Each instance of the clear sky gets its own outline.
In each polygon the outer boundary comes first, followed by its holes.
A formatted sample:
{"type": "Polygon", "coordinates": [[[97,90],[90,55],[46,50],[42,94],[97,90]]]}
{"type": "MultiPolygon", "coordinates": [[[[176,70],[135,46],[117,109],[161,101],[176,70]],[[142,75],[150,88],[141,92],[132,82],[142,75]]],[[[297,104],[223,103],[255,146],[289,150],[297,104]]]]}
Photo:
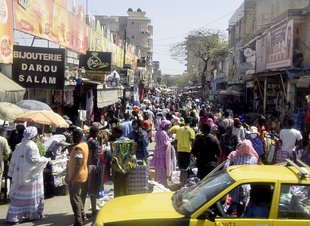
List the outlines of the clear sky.
{"type": "Polygon", "coordinates": [[[244,0],[77,0],[77,1],[84,5],[88,2],[88,7],[91,14],[96,15],[119,16],[127,16],[127,12],[128,8],[132,8],[135,12],[138,8],[146,12],[146,16],[152,21],[154,33],[153,34],[153,61],[160,61],[160,67],[163,74],[181,74],[186,70],[185,66],[180,64],[171,58],[169,49],[172,44],[183,41],[190,31],[202,28],[207,28],[226,31],[228,27],[228,21],[235,11],[241,4],[244,0]]]}

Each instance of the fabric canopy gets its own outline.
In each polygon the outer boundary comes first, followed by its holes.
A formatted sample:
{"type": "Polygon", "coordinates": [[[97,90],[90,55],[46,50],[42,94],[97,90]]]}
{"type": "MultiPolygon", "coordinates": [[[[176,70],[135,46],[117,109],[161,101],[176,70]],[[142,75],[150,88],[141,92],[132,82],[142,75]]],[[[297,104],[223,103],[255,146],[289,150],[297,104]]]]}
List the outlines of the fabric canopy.
{"type": "Polygon", "coordinates": [[[117,89],[113,89],[109,90],[110,89],[105,89],[103,90],[97,90],[97,107],[100,108],[106,107],[115,103],[119,101],[119,96],[118,91],[117,89]]]}
{"type": "Polygon", "coordinates": [[[21,86],[2,73],[0,71],[0,102],[4,102],[17,103],[17,102],[22,100],[26,91],[26,89],[21,86]]]}

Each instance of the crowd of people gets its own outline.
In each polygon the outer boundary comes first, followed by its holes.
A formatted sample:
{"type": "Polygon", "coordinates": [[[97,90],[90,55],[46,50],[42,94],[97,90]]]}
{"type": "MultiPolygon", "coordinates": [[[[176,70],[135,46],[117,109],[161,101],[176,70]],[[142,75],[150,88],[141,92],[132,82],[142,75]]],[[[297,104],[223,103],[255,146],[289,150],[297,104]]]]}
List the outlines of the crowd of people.
{"type": "MultiPolygon", "coordinates": [[[[66,118],[71,125],[68,129],[57,130],[56,133],[61,133],[66,137],[68,161],[65,181],[69,188],[70,201],[75,218],[74,225],[82,225],[87,216],[94,219],[97,213],[96,199],[100,190],[106,180],[112,180],[114,184],[114,197],[129,195],[128,188],[130,170],[137,166],[137,161],[155,169],[155,181],[169,188],[173,172],[180,171],[179,181],[181,186],[185,186],[189,177],[190,170],[193,166],[197,167],[197,178],[202,179],[218,165],[225,161],[225,166],[245,164],[272,164],[284,161],[288,158],[293,159],[300,158],[310,165],[310,148],[304,150],[302,133],[294,128],[294,121],[288,117],[280,122],[274,118],[260,115],[251,120],[244,115],[235,115],[231,109],[213,109],[208,103],[199,99],[167,97],[165,98],[153,98],[153,101],[145,101],[141,103],[127,103],[124,112],[117,110],[113,106],[109,107],[101,122],[94,122],[88,126],[79,127],[66,118]],[[87,215],[84,211],[86,196],[90,196],[92,212],[87,215]],[[155,141],[155,151],[149,154],[148,145],[155,141]]],[[[35,126],[23,127],[19,125],[12,135],[8,142],[4,137],[1,141],[1,173],[4,159],[9,159],[8,175],[11,179],[10,198],[10,204],[7,214],[7,223],[20,223],[25,217],[31,220],[42,218],[44,205],[43,170],[51,159],[50,156],[42,156],[35,141],[42,135],[35,126]]]]}

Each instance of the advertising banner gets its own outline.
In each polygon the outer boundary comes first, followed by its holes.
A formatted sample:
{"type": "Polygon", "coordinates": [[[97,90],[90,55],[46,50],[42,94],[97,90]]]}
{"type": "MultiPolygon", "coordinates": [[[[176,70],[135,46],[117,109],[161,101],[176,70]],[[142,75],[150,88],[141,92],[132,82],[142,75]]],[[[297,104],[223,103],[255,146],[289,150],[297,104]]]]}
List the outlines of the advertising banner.
{"type": "Polygon", "coordinates": [[[51,32],[53,24],[53,20],[54,2],[51,0],[40,0],[42,1],[34,0],[22,1],[18,0],[14,0],[14,6],[16,29],[29,34],[50,40],[52,40],[51,36],[53,36],[51,32]]]}
{"type": "Polygon", "coordinates": [[[14,41],[13,36],[13,28],[12,7],[12,2],[9,0],[1,0],[0,5],[0,63],[12,63],[12,49],[14,41]]]}
{"type": "Polygon", "coordinates": [[[64,7],[54,2],[54,0],[30,0],[24,1],[18,0],[14,0],[14,4],[16,29],[22,32],[48,40],[49,40],[57,44],[74,50],[80,53],[85,54],[89,46],[89,28],[85,22],[84,19],[83,9],[79,9],[79,13],[77,17],[64,7]]]}
{"type": "Polygon", "coordinates": [[[266,69],[273,69],[285,67],[291,67],[292,63],[293,49],[293,20],[289,20],[291,21],[281,23],[271,28],[267,35],[267,46],[266,65],[266,69]]]}
{"type": "Polygon", "coordinates": [[[50,40],[62,46],[72,49],[74,49],[73,37],[74,37],[73,29],[73,24],[75,17],[71,12],[65,9],[65,8],[58,4],[54,4],[53,11],[53,24],[51,28],[51,31],[49,35],[50,40]]]}
{"type": "Polygon", "coordinates": [[[70,4],[69,0],[54,0],[55,2],[56,3],[60,5],[66,9],[70,11],[70,4]]]}
{"type": "Polygon", "coordinates": [[[256,41],[256,72],[261,72],[265,71],[266,67],[266,35],[265,35],[261,37],[256,41]]]}
{"type": "Polygon", "coordinates": [[[83,7],[80,5],[79,4],[78,10],[77,17],[74,17],[73,32],[74,32],[73,45],[73,49],[78,52],[81,53],[86,54],[86,52],[89,48],[90,44],[90,28],[85,22],[85,13],[83,7]]]}
{"type": "Polygon", "coordinates": [[[45,48],[25,46],[20,46],[14,45],[13,50],[13,59],[12,76],[13,80],[25,88],[32,88],[55,89],[62,90],[64,87],[65,49],[51,48],[45,48]]]}

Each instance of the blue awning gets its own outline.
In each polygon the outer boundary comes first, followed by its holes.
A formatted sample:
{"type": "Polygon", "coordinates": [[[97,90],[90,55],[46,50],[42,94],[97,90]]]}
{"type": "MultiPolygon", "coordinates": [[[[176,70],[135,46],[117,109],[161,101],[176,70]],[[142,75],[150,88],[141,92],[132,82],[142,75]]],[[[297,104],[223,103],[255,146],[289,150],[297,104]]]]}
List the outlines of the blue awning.
{"type": "Polygon", "coordinates": [[[291,69],[287,69],[285,70],[287,74],[289,79],[291,80],[294,79],[298,79],[304,76],[310,75],[310,68],[293,68],[291,69]]]}

